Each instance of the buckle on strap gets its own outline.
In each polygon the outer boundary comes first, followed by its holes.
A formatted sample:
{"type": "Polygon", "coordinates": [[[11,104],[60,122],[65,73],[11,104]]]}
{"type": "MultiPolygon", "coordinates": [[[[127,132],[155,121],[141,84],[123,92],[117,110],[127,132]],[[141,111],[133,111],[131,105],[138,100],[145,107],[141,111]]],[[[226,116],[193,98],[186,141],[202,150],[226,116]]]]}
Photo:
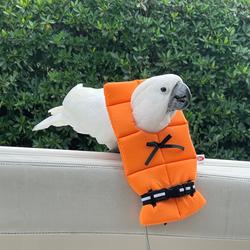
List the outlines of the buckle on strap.
{"type": "Polygon", "coordinates": [[[159,143],[154,141],[151,142],[147,142],[146,146],[153,147],[155,148],[152,151],[149,155],[144,164],[147,165],[149,165],[150,162],[153,158],[156,153],[159,149],[160,148],[177,148],[183,151],[184,149],[184,147],[180,145],[174,144],[164,144],[172,138],[173,137],[169,134],[159,143]]]}
{"type": "Polygon", "coordinates": [[[168,188],[159,189],[161,190],[150,191],[142,195],[141,196],[141,200],[144,206],[150,204],[154,206],[156,205],[156,203],[161,201],[166,200],[170,198],[176,198],[181,197],[187,195],[191,195],[192,197],[196,190],[195,191],[195,186],[194,182],[190,182],[192,181],[179,185],[174,186],[167,189],[168,188]]]}

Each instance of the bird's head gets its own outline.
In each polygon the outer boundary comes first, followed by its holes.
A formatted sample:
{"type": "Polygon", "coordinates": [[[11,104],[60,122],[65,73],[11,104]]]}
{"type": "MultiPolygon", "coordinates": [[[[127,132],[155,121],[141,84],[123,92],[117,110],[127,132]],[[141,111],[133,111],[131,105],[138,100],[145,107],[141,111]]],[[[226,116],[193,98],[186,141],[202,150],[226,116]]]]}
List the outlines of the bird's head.
{"type": "Polygon", "coordinates": [[[189,105],[191,97],[191,93],[188,87],[182,80],[179,76],[172,74],[165,74],[147,79],[140,84],[134,91],[131,98],[132,111],[134,119],[138,128],[148,132],[158,132],[167,126],[171,120],[174,115],[176,110],[180,110],[184,109],[189,105]]]}

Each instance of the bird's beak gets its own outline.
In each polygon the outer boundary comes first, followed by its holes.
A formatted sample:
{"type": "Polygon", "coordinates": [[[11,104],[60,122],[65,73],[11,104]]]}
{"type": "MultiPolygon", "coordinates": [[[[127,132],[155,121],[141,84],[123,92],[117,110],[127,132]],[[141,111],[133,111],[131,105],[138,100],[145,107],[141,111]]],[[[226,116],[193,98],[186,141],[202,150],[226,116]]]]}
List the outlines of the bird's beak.
{"type": "Polygon", "coordinates": [[[168,111],[181,110],[185,109],[189,106],[191,99],[191,93],[189,88],[185,83],[179,82],[178,82],[172,91],[168,107],[168,111]]]}

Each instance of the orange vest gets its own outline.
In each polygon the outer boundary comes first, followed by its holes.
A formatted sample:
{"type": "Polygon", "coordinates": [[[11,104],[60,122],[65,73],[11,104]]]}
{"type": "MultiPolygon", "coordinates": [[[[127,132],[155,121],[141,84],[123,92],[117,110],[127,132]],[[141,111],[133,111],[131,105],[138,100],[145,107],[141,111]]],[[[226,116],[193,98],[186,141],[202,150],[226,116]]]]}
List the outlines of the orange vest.
{"type": "Polygon", "coordinates": [[[162,194],[161,190],[168,189],[174,187],[178,189],[178,194],[182,191],[187,192],[187,195],[174,198],[165,199],[152,204],[147,204],[143,205],[140,213],[140,220],[141,224],[146,225],[161,224],[181,220],[193,214],[205,205],[206,201],[198,191],[195,191],[188,196],[188,189],[193,187],[177,186],[186,183],[192,183],[196,178],[196,167],[197,163],[195,150],[190,137],[188,123],[181,111],[177,111],[175,116],[172,119],[169,125],[158,133],[150,133],[137,128],[133,118],[130,100],[134,89],[144,80],[135,80],[133,81],[108,83],[104,85],[104,91],[108,113],[117,139],[125,173],[129,184],[133,190],[145,200],[152,198],[154,199],[162,194]],[[147,165],[145,163],[154,149],[153,145],[147,146],[147,142],[161,143],[170,133],[171,137],[168,142],[170,144],[177,144],[184,147],[184,152],[178,148],[159,148],[147,165]],[[159,192],[154,194],[155,191],[159,192]]]}

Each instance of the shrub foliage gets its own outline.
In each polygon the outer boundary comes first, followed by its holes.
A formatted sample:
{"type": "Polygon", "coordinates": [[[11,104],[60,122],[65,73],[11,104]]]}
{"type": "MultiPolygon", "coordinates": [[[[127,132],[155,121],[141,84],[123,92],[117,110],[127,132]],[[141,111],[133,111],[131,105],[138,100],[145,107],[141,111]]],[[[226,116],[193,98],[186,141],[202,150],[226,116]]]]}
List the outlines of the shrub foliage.
{"type": "Polygon", "coordinates": [[[193,103],[185,113],[190,123],[190,129],[197,153],[204,153],[210,158],[249,159],[249,130],[250,42],[250,17],[248,1],[225,1],[211,0],[207,1],[169,0],[142,0],[138,1],[118,0],[33,0],[1,0],[0,6],[0,145],[91,150],[105,150],[105,148],[97,144],[95,140],[85,135],[79,135],[69,127],[59,128],[52,127],[44,131],[32,132],[33,126],[46,117],[48,109],[60,105],[66,93],[79,82],[92,87],[101,87],[106,81],[121,81],[131,79],[143,78],[166,73],[175,73],[181,76],[190,87],[193,94],[193,103]]]}

